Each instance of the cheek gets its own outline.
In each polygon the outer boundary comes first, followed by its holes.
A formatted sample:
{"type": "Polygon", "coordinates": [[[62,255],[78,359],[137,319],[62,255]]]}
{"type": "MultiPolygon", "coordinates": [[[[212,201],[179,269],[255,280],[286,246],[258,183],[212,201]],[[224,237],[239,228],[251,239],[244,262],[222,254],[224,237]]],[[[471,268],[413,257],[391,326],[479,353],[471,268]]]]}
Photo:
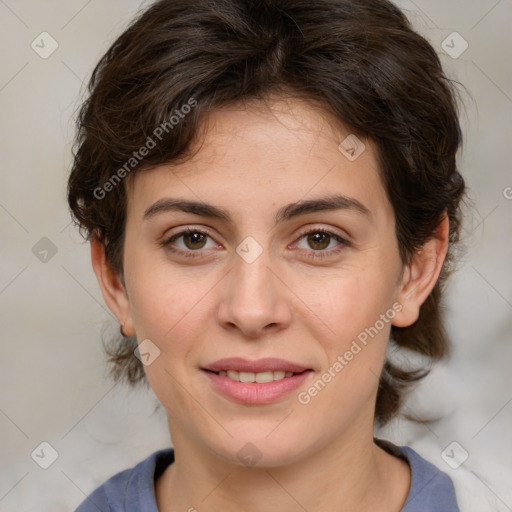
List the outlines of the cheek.
{"type": "Polygon", "coordinates": [[[127,249],[126,270],[130,278],[129,286],[130,296],[130,308],[137,335],[140,340],[142,336],[155,340],[156,344],[163,344],[168,337],[172,337],[174,332],[187,324],[186,317],[206,291],[206,283],[199,278],[195,280],[189,276],[194,272],[186,272],[175,269],[158,253],[149,249],[144,250],[133,245],[130,253],[127,249]]]}
{"type": "MultiPolygon", "coordinates": [[[[132,318],[139,342],[149,338],[158,348],[161,354],[152,364],[144,368],[151,386],[162,401],[166,398],[160,394],[169,394],[174,388],[179,389],[179,383],[186,382],[187,376],[186,371],[188,367],[197,363],[197,347],[204,341],[205,325],[212,318],[211,299],[215,291],[215,286],[220,284],[218,275],[200,267],[174,268],[166,261],[161,261],[152,254],[142,252],[132,253],[131,260],[127,262],[130,278],[130,306],[132,318]],[[172,376],[179,381],[172,387],[172,376]]],[[[172,399],[180,401],[178,396],[172,399]]]]}
{"type": "Polygon", "coordinates": [[[193,414],[193,404],[185,391],[188,377],[185,370],[195,345],[197,325],[201,325],[197,318],[201,310],[201,299],[205,294],[202,284],[183,283],[175,276],[162,268],[140,265],[137,272],[133,272],[131,286],[132,291],[130,304],[132,317],[139,342],[148,338],[159,350],[159,356],[150,364],[144,366],[146,377],[153,391],[168,413],[193,414]]]}
{"type": "Polygon", "coordinates": [[[329,279],[323,280],[323,290],[315,293],[307,292],[309,286],[304,280],[301,294],[309,308],[318,318],[317,324],[325,326],[320,339],[326,340],[328,350],[340,350],[368,328],[374,325],[385,312],[391,307],[393,295],[393,288],[387,278],[377,269],[371,270],[370,266],[363,266],[359,268],[346,269],[329,279]]]}
{"type": "Polygon", "coordinates": [[[322,321],[315,324],[319,325],[325,323],[330,329],[320,328],[313,335],[322,347],[322,369],[316,378],[300,397],[300,404],[310,403],[312,408],[330,412],[332,419],[342,423],[355,416],[361,409],[369,404],[377,388],[386,352],[387,344],[393,316],[391,288],[385,279],[377,280],[377,275],[370,272],[357,272],[353,269],[343,278],[330,280],[327,290],[322,296],[312,297],[316,304],[311,308],[322,321]]]}

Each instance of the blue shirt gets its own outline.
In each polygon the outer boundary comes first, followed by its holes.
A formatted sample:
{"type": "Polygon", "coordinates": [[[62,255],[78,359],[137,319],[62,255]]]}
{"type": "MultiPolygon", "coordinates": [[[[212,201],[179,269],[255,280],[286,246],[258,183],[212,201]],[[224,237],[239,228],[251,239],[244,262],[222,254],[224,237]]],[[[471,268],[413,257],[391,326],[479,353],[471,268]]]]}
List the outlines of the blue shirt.
{"type": "MultiPolygon", "coordinates": [[[[166,449],[155,452],[131,469],[125,470],[115,475],[108,480],[83,501],[75,512],[159,512],[157,507],[154,488],[154,482],[174,460],[174,449],[166,449]]],[[[375,439],[376,443],[390,453],[404,459],[409,463],[411,470],[411,487],[406,501],[400,512],[460,512],[458,507],[452,482],[448,475],[420,456],[416,451],[406,446],[399,447],[387,441],[375,439]]]]}

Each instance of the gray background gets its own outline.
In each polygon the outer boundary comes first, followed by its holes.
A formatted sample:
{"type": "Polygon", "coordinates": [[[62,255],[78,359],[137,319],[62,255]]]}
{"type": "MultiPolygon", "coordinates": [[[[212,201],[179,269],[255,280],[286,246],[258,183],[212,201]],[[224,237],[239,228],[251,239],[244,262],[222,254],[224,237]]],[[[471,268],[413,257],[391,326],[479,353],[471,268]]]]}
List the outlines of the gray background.
{"type": "MultiPolygon", "coordinates": [[[[142,4],[134,0],[47,0],[0,0],[0,43],[3,49],[0,76],[1,142],[0,233],[0,322],[1,338],[0,411],[0,511],[72,511],[84,497],[109,476],[140,461],[152,451],[170,445],[165,417],[151,391],[117,388],[107,379],[101,343],[102,328],[117,330],[117,324],[105,306],[90,263],[89,249],[71,224],[64,193],[70,165],[74,114],[93,66],[142,4]],[[33,41],[48,50],[51,44],[44,31],[57,41],[58,49],[45,59],[30,46],[33,41]],[[47,470],[39,466],[51,462],[52,450],[40,443],[48,442],[58,455],[47,470]]],[[[468,250],[460,253],[460,271],[453,277],[448,296],[449,329],[455,348],[452,360],[437,367],[409,398],[405,411],[415,416],[438,414],[445,418],[428,427],[397,420],[377,435],[412,447],[453,478],[463,511],[512,510],[512,429],[511,342],[512,322],[512,174],[510,168],[510,140],[512,133],[512,0],[399,1],[415,26],[437,49],[449,75],[466,85],[462,118],[465,141],[459,164],[468,183],[472,206],[468,211],[464,234],[468,250]],[[458,54],[465,43],[452,32],[457,31],[469,47],[454,59],[443,48],[458,54]]]]}

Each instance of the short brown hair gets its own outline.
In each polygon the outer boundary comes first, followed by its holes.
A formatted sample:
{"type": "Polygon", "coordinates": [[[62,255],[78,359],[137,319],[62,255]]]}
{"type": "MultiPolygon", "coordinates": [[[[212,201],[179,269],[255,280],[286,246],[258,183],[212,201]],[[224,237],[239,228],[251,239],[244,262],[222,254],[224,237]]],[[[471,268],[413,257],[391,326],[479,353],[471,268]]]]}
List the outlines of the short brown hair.
{"type": "MultiPolygon", "coordinates": [[[[107,261],[123,277],[123,247],[127,200],[124,180],[112,181],[113,174],[123,167],[132,176],[138,171],[185,158],[200,125],[199,116],[204,112],[248,99],[266,99],[273,93],[307,99],[332,114],[355,134],[375,142],[382,181],[394,210],[400,256],[404,265],[433,234],[444,213],[448,214],[450,247],[439,280],[421,308],[418,320],[407,328],[391,327],[391,338],[399,347],[405,347],[434,361],[448,355],[449,343],[442,319],[442,287],[452,269],[453,245],[459,241],[460,203],[465,191],[464,181],[458,171],[455,157],[462,140],[454,82],[446,77],[437,54],[427,40],[413,30],[405,15],[387,0],[207,0],[159,0],[141,13],[117,39],[94,68],[85,100],[78,115],[73,164],[68,184],[68,200],[73,216],[87,240],[94,236],[105,245],[107,261]],[[146,143],[157,126],[168,126],[160,141],[133,169],[125,167],[135,151],[146,143]],[[170,128],[168,119],[193,98],[195,107],[170,128]],[[98,191],[108,188],[108,197],[103,200],[98,191]]],[[[407,371],[386,361],[381,375],[374,416],[382,426],[399,411],[405,389],[428,373],[428,369],[407,371]]],[[[115,338],[107,348],[114,379],[126,378],[130,384],[146,380],[142,364],[133,354],[137,339],[115,338]]]]}

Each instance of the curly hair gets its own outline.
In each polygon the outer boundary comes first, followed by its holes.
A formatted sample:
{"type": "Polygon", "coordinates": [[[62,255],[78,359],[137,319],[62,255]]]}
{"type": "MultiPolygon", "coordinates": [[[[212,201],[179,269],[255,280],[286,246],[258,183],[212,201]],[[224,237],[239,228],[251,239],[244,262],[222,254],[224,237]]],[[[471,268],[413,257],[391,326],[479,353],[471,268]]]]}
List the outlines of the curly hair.
{"type": "MultiPolygon", "coordinates": [[[[456,154],[462,142],[455,83],[445,75],[439,57],[429,42],[414,30],[403,12],[387,0],[199,0],[160,0],[139,13],[127,29],[116,39],[94,68],[77,120],[77,130],[68,185],[68,201],[74,220],[86,240],[95,237],[104,244],[108,263],[123,280],[123,251],[126,211],[126,180],[141,170],[186,159],[201,125],[202,113],[244,100],[263,100],[273,93],[305,99],[332,115],[358,136],[370,138],[375,144],[380,176],[394,211],[400,258],[405,265],[432,235],[446,213],[449,219],[449,249],[437,283],[420,309],[419,319],[410,327],[391,327],[391,340],[399,347],[406,347],[433,362],[448,355],[450,343],[443,324],[443,286],[452,269],[454,244],[460,243],[461,205],[466,185],[456,166],[456,154]],[[157,134],[159,141],[139,161],[133,155],[157,134]],[[179,116],[179,123],[170,123],[171,116],[179,116]],[[184,106],[194,101],[194,108],[185,110],[184,106]]],[[[430,371],[426,368],[409,372],[386,360],[379,384],[374,419],[382,426],[399,412],[406,390],[430,371]]],[[[133,354],[138,340],[114,337],[105,345],[113,378],[134,384],[145,380],[143,365],[133,354]]]]}

